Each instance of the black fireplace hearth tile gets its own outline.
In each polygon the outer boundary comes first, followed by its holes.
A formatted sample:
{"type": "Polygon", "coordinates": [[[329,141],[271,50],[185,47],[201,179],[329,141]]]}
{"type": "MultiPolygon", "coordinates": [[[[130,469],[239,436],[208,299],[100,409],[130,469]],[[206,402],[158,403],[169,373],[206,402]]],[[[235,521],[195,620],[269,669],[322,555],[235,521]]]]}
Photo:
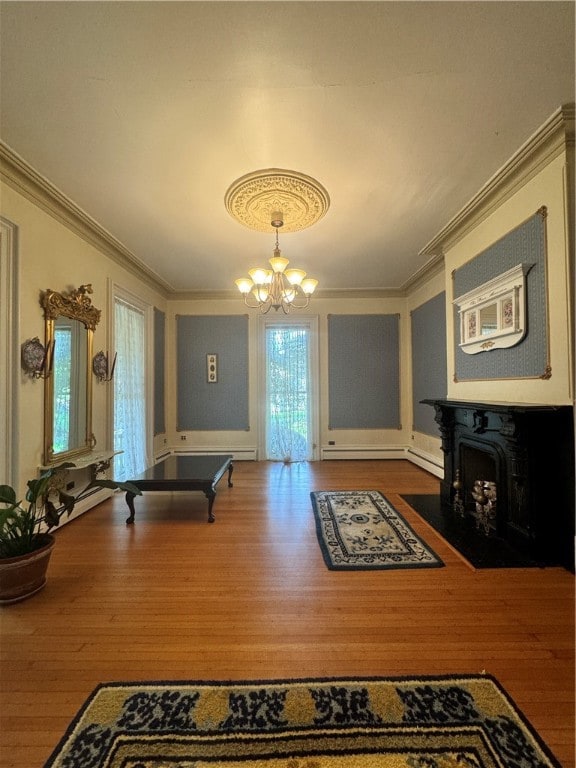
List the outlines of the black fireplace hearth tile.
{"type": "Polygon", "coordinates": [[[442,510],[439,494],[418,494],[416,495],[400,495],[404,500],[475,568],[515,568],[542,567],[543,564],[530,559],[513,549],[506,541],[493,535],[487,536],[477,530],[472,518],[455,520],[451,511],[442,510]]]}

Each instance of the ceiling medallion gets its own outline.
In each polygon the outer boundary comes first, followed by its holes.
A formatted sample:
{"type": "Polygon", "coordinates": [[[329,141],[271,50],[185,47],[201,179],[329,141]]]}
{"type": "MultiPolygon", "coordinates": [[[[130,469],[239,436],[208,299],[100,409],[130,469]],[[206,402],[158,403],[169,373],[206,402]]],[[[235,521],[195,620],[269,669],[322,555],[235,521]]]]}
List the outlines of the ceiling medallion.
{"type": "Polygon", "coordinates": [[[225,195],[225,205],[231,216],[245,226],[256,231],[269,232],[271,228],[271,214],[276,211],[282,211],[284,220],[283,232],[295,232],[306,228],[316,223],[328,210],[330,203],[329,195],[322,185],[314,179],[296,171],[271,168],[253,172],[241,177],[231,184],[225,195]]]}

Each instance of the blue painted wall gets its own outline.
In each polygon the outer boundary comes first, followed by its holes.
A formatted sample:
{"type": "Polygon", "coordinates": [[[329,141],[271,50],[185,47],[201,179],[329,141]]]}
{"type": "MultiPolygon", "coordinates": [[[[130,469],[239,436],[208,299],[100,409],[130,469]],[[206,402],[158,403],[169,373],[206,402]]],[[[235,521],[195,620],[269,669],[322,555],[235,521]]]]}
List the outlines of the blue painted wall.
{"type": "Polygon", "coordinates": [[[177,329],[177,431],[194,430],[247,430],[249,426],[248,349],[248,317],[244,315],[218,316],[203,316],[177,315],[176,319],[177,329]],[[215,383],[208,382],[206,360],[207,354],[218,354],[218,377],[215,383]]]}
{"type": "Polygon", "coordinates": [[[458,308],[454,307],[455,347],[455,369],[457,381],[472,380],[535,378],[545,376],[548,364],[548,337],[546,271],[546,213],[544,208],[453,273],[453,297],[456,298],[521,263],[534,264],[526,278],[527,333],[523,340],[514,347],[503,349],[493,349],[473,355],[465,354],[459,347],[459,321],[458,308]]]}
{"type": "Polygon", "coordinates": [[[399,315],[328,315],[329,393],[329,429],[365,429],[400,428],[399,333],[399,315]]]}
{"type": "Polygon", "coordinates": [[[424,398],[445,399],[447,394],[446,308],[446,293],[442,293],[421,305],[411,313],[412,370],[413,384],[413,430],[439,437],[439,428],[434,418],[435,413],[433,408],[420,402],[424,398]]]}

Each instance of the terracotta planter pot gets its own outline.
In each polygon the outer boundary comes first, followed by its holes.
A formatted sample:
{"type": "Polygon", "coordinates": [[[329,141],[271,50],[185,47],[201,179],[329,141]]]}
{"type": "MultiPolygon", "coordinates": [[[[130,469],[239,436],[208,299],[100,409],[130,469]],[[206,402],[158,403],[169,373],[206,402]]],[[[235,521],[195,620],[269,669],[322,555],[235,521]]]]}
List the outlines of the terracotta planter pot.
{"type": "Polygon", "coordinates": [[[0,604],[9,604],[23,600],[35,594],[45,586],[47,569],[56,538],[50,534],[45,534],[46,544],[42,547],[28,554],[9,558],[0,558],[0,604]]]}

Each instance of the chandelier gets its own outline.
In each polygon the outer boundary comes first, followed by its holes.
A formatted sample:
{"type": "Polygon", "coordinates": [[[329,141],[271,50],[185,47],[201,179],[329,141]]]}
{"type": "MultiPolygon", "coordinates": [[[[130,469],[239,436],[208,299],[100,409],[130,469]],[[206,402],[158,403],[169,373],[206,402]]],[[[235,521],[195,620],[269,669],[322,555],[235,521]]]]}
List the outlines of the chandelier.
{"type": "Polygon", "coordinates": [[[310,297],[314,291],[318,283],[316,279],[307,277],[304,270],[296,268],[287,269],[289,260],[281,255],[278,238],[278,230],[284,224],[282,212],[273,212],[271,224],[276,230],[276,239],[273,257],[269,261],[271,269],[256,267],[248,271],[250,278],[239,278],[235,282],[243,296],[245,304],[251,308],[259,308],[264,315],[273,307],[277,312],[280,308],[287,315],[291,309],[302,309],[308,306],[310,297]]]}
{"type": "Polygon", "coordinates": [[[306,308],[319,281],[306,275],[304,269],[288,268],[289,260],[281,255],[278,239],[278,231],[283,226],[285,232],[299,231],[312,225],[325,215],[330,205],[328,193],[320,183],[311,177],[296,171],[272,168],[250,173],[236,180],[228,189],[225,196],[225,205],[231,216],[248,228],[262,232],[269,232],[270,224],[276,231],[276,239],[273,257],[269,260],[270,268],[257,267],[249,270],[249,277],[235,280],[247,307],[260,309],[264,315],[273,307],[277,312],[280,308],[287,315],[291,310],[306,308]]]}

